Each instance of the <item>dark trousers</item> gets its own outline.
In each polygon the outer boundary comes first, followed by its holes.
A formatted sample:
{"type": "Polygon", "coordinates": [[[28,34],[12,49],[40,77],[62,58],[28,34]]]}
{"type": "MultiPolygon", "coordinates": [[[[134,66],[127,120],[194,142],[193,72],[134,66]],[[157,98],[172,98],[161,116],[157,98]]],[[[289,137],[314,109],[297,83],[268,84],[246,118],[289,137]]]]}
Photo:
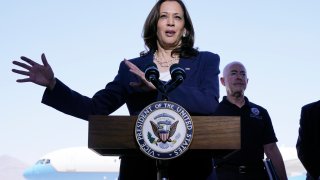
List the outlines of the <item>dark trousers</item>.
{"type": "Polygon", "coordinates": [[[269,180],[269,178],[265,169],[263,168],[265,167],[258,167],[238,166],[225,166],[216,167],[216,171],[218,180],[269,180]]]}

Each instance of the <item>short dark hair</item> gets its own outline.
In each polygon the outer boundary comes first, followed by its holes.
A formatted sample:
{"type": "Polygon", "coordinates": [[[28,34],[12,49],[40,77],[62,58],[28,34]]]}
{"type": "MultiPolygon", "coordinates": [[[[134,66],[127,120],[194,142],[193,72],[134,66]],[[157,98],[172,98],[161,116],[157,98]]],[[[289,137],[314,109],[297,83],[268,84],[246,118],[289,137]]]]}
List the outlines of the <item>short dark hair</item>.
{"type": "Polygon", "coordinates": [[[168,1],[175,1],[179,3],[183,10],[184,20],[185,18],[185,24],[186,34],[183,38],[182,36],[182,41],[181,46],[180,46],[176,48],[172,51],[172,55],[175,54],[179,54],[181,58],[182,57],[188,58],[194,56],[198,55],[198,50],[193,47],[194,45],[194,30],[192,22],[186,7],[182,0],[159,0],[153,7],[145,21],[142,35],[145,43],[145,46],[148,48],[147,51],[143,51],[139,54],[143,55],[147,54],[150,50],[150,52],[155,52],[157,49],[157,25],[160,15],[160,7],[163,2],[168,1]]]}

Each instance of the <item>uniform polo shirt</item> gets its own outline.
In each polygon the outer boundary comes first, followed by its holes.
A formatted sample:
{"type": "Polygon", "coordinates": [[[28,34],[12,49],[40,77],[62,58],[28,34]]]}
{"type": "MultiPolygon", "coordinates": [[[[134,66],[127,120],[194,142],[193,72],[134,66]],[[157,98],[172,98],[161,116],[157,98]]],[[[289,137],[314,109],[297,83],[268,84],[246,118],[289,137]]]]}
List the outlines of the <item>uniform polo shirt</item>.
{"type": "Polygon", "coordinates": [[[246,96],[245,99],[245,105],[240,108],[233,104],[228,101],[226,96],[224,96],[222,101],[219,104],[214,114],[216,116],[240,116],[241,122],[241,149],[230,156],[226,159],[224,163],[235,165],[256,165],[261,164],[264,157],[264,150],[263,146],[266,144],[273,143],[278,141],[276,137],[270,117],[266,109],[256,104],[250,102],[246,96]]]}

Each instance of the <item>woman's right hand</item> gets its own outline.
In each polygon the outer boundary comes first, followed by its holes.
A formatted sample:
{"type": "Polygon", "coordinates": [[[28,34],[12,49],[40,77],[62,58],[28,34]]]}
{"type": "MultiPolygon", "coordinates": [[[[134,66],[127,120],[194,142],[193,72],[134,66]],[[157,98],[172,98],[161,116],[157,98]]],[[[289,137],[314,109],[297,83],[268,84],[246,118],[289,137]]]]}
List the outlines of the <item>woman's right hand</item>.
{"type": "Polygon", "coordinates": [[[130,82],[130,86],[137,88],[140,88],[144,90],[145,91],[151,91],[156,90],[156,88],[151,82],[147,81],[145,77],[145,73],[141,71],[138,67],[129,61],[125,59],[124,61],[127,66],[128,66],[129,70],[129,71],[138,76],[141,80],[141,82],[130,82]]]}
{"type": "Polygon", "coordinates": [[[44,86],[50,89],[51,90],[54,88],[56,81],[54,74],[50,66],[47,61],[44,52],[41,56],[41,57],[43,64],[44,65],[39,64],[32,60],[26,57],[22,56],[21,55],[21,60],[25,61],[26,63],[15,61],[12,62],[13,64],[18,66],[24,68],[25,70],[12,69],[12,72],[23,75],[27,76],[27,78],[21,79],[17,79],[17,82],[20,83],[28,82],[32,82],[39,85],[44,86]]]}

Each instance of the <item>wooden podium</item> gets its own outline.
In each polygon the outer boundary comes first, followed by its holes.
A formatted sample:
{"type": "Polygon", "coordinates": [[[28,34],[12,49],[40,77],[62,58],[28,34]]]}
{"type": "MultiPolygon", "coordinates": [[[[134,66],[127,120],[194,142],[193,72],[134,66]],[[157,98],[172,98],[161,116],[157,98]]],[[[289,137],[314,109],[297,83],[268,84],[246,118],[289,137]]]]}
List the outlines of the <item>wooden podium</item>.
{"type": "MultiPolygon", "coordinates": [[[[127,155],[140,151],[139,147],[136,141],[134,132],[137,116],[91,116],[89,119],[89,126],[88,147],[100,154],[106,156],[114,155],[118,156],[123,155],[127,155]]],[[[193,139],[189,149],[193,151],[212,150],[226,149],[233,150],[240,149],[241,144],[240,127],[240,117],[234,116],[192,116],[194,132],[193,139]]]]}

